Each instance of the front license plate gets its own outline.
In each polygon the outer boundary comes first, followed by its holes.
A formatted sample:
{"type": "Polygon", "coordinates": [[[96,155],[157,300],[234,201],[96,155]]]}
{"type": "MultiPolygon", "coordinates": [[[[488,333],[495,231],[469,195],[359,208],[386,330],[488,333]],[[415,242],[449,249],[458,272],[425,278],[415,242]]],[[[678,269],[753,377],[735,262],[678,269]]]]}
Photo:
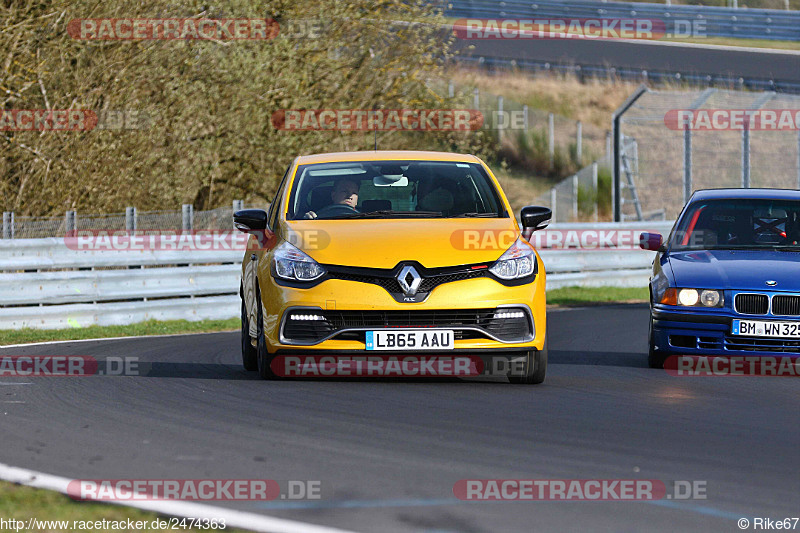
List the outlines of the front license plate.
{"type": "Polygon", "coordinates": [[[433,329],[425,330],[378,330],[366,332],[366,350],[449,350],[454,348],[454,330],[433,329]]]}
{"type": "Polygon", "coordinates": [[[744,320],[734,319],[732,325],[732,329],[731,333],[734,335],[785,338],[800,338],[800,322],[775,322],[744,320]]]}

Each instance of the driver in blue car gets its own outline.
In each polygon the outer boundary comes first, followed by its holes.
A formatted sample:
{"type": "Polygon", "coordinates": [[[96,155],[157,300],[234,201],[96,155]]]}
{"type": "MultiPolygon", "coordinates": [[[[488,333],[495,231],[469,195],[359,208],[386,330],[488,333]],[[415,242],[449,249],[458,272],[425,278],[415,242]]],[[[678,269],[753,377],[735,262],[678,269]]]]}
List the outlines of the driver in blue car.
{"type": "Polygon", "coordinates": [[[357,208],[359,185],[354,181],[348,178],[342,178],[337,180],[331,193],[331,197],[332,203],[320,209],[318,213],[309,210],[304,216],[305,219],[325,218],[350,212],[355,213],[359,212],[357,208]]]}

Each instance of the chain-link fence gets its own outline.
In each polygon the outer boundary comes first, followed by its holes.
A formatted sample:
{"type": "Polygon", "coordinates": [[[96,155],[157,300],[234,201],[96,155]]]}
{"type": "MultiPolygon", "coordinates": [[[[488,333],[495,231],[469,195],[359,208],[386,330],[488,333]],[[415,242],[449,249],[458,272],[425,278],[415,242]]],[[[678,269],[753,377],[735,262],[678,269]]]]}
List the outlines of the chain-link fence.
{"type": "Polygon", "coordinates": [[[617,141],[617,161],[614,180],[619,187],[618,204],[615,215],[618,220],[661,218],[674,219],[694,190],[712,188],[737,187],[800,188],[800,96],[767,92],[759,93],[710,89],[694,91],[657,91],[641,88],[615,116],[615,134],[617,141]]]}
{"type": "MultiPolygon", "coordinates": [[[[180,211],[154,211],[140,212],[132,207],[127,208],[126,212],[106,214],[84,214],[74,211],[68,211],[62,216],[45,217],[17,216],[12,212],[4,212],[3,217],[1,238],[8,239],[62,237],[75,230],[110,231],[121,230],[160,231],[195,230],[220,230],[233,229],[232,216],[235,210],[244,209],[242,200],[235,200],[231,207],[224,207],[203,211],[195,211],[190,204],[184,205],[180,211]]],[[[247,206],[255,208],[265,208],[265,206],[247,206]]]]}
{"type": "Polygon", "coordinates": [[[604,157],[579,171],[575,174],[561,181],[534,200],[533,204],[549,207],[553,212],[552,222],[599,221],[610,221],[612,201],[610,159],[604,157]]]}
{"type": "MultiPolygon", "coordinates": [[[[483,117],[483,129],[495,131],[501,144],[512,150],[520,152],[521,157],[527,159],[538,157],[549,159],[550,170],[566,167],[571,163],[579,167],[606,154],[610,132],[602,128],[540,109],[530,107],[526,105],[492,93],[482,92],[477,88],[450,82],[447,87],[448,95],[467,94],[471,109],[479,110],[483,117]]],[[[440,92],[445,89],[435,82],[432,87],[440,92]]]]}

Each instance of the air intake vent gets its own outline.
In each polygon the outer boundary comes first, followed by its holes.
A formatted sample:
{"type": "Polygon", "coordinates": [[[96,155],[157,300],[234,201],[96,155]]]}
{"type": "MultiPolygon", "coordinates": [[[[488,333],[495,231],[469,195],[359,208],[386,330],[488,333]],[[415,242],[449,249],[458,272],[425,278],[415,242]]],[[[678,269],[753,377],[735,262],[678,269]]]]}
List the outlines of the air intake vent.
{"type": "Polygon", "coordinates": [[[772,314],[776,315],[795,316],[800,315],[800,296],[792,295],[774,295],[772,302],[772,314]]]}
{"type": "Polygon", "coordinates": [[[737,294],[735,298],[735,310],[740,314],[763,315],[767,314],[769,306],[769,300],[766,294],[737,294]]]}

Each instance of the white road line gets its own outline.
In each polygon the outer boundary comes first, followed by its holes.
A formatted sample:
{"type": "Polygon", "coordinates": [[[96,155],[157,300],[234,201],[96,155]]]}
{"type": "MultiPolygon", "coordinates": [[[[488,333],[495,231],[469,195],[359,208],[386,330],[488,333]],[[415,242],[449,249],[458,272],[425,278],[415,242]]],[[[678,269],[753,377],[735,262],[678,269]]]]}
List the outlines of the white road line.
{"type": "Polygon", "coordinates": [[[738,46],[713,44],[694,43],[673,41],[643,40],[617,39],[619,40],[609,40],[609,42],[620,42],[632,44],[641,44],[657,46],[666,46],[715,50],[722,50],[739,52],[790,55],[800,55],[800,50],[738,46]]]}
{"type": "Polygon", "coordinates": [[[6,345],[0,345],[0,349],[33,346],[62,344],[67,343],[78,343],[117,340],[137,339],[148,338],[163,338],[198,335],[207,335],[221,333],[239,332],[238,328],[237,330],[224,330],[209,332],[186,333],[154,335],[122,336],[116,337],[107,337],[87,339],[48,341],[6,345]]]}
{"type": "MultiPolygon", "coordinates": [[[[176,501],[107,501],[102,503],[110,503],[178,517],[194,518],[225,519],[227,527],[236,527],[253,531],[268,533],[355,533],[350,531],[277,518],[192,502],[176,501]]],[[[70,479],[11,466],[0,463],[0,479],[19,484],[41,489],[51,490],[66,494],[70,479]]]]}

